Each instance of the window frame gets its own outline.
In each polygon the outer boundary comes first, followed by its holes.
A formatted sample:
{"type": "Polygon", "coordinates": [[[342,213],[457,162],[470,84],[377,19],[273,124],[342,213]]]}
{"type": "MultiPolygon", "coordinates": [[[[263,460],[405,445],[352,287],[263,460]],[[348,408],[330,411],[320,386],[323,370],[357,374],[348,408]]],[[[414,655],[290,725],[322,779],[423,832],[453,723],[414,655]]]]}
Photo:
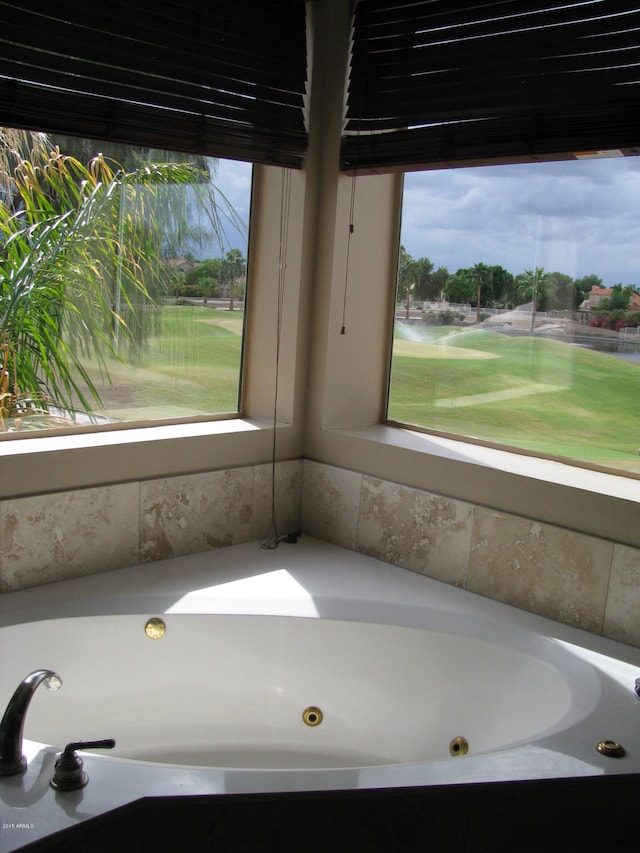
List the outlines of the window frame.
{"type": "MultiPolygon", "coordinates": [[[[413,423],[407,423],[388,417],[389,398],[391,387],[391,376],[393,349],[392,344],[389,359],[389,371],[387,379],[384,412],[382,423],[403,430],[407,430],[444,440],[484,448],[488,451],[507,452],[518,458],[522,457],[558,463],[561,465],[618,478],[640,481],[640,472],[618,470],[605,466],[552,454],[548,454],[490,440],[413,423]]],[[[523,164],[529,161],[519,159],[516,164],[510,160],[506,162],[500,158],[475,159],[463,165],[433,164],[426,169],[416,169],[410,171],[451,171],[455,169],[491,166],[503,166],[523,164]]],[[[561,156],[548,158],[550,162],[574,161],[578,158],[573,154],[567,152],[561,156]]],[[[402,193],[404,193],[404,177],[409,169],[395,170],[401,178],[403,184],[402,193]]],[[[402,201],[397,225],[401,231],[402,213],[402,201]]],[[[636,153],[627,152],[624,156],[640,156],[636,153]]],[[[393,321],[395,320],[395,301],[393,321]]],[[[621,149],[611,149],[616,152],[621,149]]],[[[606,152],[600,152],[604,157],[606,152]]]]}
{"type": "MultiPolygon", "coordinates": [[[[78,406],[78,415],[95,416],[95,423],[69,422],[58,426],[48,425],[38,429],[0,432],[0,442],[36,439],[42,437],[64,436],[70,434],[79,435],[93,433],[145,428],[157,425],[172,425],[205,423],[214,420],[228,420],[240,418],[242,414],[243,386],[243,366],[245,355],[245,339],[243,322],[241,349],[238,364],[238,379],[235,396],[235,407],[220,411],[207,411],[184,417],[140,418],[136,420],[106,421],[99,407],[86,411],[78,406]]],[[[253,194],[253,173],[256,165],[250,162],[246,164],[251,168],[251,182],[247,205],[250,219],[253,194]]],[[[107,160],[113,162],[109,149],[103,151],[99,140],[82,140],[95,146],[94,150],[103,152],[107,160]]],[[[245,273],[245,288],[243,313],[246,317],[246,306],[250,300],[249,293],[248,275],[245,273]]],[[[246,252],[248,264],[250,230],[247,226],[246,241],[243,256],[246,252]]],[[[53,148],[57,147],[59,142],[55,137],[50,141],[53,148]]],[[[189,155],[184,154],[185,161],[189,161],[189,155]]],[[[214,160],[221,160],[226,158],[207,158],[214,160]]],[[[212,174],[211,179],[215,185],[215,179],[212,174]]],[[[131,146],[135,151],[137,146],[131,146]]],[[[222,211],[223,219],[226,214],[222,211]]]]}
{"type": "Polygon", "coordinates": [[[277,294],[282,283],[279,273],[279,232],[272,210],[280,193],[283,168],[255,165],[251,206],[250,243],[247,275],[252,293],[246,304],[240,407],[239,414],[214,415],[186,421],[120,424],[111,429],[88,427],[70,431],[47,431],[12,435],[0,441],[0,457],[3,475],[0,479],[0,500],[42,493],[94,487],[267,462],[272,454],[274,421],[280,453],[287,459],[300,456],[301,419],[295,414],[300,405],[300,365],[296,360],[300,276],[304,182],[302,172],[285,170],[291,175],[292,207],[300,214],[291,217],[288,244],[288,262],[284,284],[290,297],[281,315],[280,353],[287,368],[279,378],[277,422],[274,418],[273,396],[278,323],[277,294]]]}

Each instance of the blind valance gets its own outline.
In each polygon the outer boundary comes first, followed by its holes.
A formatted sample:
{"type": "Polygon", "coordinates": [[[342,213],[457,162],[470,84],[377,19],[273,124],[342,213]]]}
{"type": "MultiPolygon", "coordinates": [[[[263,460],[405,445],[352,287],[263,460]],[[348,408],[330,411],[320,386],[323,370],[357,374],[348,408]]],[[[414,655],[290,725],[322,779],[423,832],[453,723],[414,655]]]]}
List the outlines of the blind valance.
{"type": "Polygon", "coordinates": [[[128,0],[109,0],[95,4],[80,4],[66,0],[54,3],[0,0],[0,125],[26,128],[300,168],[307,146],[305,110],[307,66],[305,4],[299,0],[128,0]]]}
{"type": "Polygon", "coordinates": [[[630,149],[640,145],[640,4],[610,0],[499,0],[480,2],[460,0],[356,0],[346,122],[342,148],[342,169],[387,169],[397,167],[419,167],[482,161],[542,159],[577,151],[617,148],[630,149]]]}

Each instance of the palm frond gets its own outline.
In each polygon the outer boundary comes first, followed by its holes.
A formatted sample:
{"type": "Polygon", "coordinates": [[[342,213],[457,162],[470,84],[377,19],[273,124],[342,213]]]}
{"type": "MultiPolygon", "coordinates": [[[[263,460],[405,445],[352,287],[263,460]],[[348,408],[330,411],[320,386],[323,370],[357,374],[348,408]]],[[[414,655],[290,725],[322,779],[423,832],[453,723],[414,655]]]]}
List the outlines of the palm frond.
{"type": "MultiPolygon", "coordinates": [[[[187,163],[146,163],[127,173],[100,155],[86,165],[54,148],[44,156],[42,147],[31,157],[20,157],[14,138],[0,132],[0,186],[6,186],[0,205],[0,353],[4,353],[0,414],[6,423],[7,411],[36,408],[44,412],[70,412],[79,405],[89,413],[101,405],[99,395],[84,365],[88,357],[97,362],[102,376],[108,378],[107,359],[141,344],[153,328],[157,299],[169,291],[169,266],[164,262],[168,240],[181,241],[189,227],[186,194],[176,190],[188,188],[205,210],[219,239],[223,239],[222,219],[210,180],[195,165],[187,163]],[[14,167],[7,179],[9,163],[14,167]]],[[[230,204],[222,206],[232,216],[230,204]]]]}

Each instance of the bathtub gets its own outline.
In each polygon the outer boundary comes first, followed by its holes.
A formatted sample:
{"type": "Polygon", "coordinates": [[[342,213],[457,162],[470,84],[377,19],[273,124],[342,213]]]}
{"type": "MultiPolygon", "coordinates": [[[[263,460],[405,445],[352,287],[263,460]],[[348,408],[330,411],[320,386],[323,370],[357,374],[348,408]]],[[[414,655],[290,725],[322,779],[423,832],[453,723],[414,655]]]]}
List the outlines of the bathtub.
{"type": "Polygon", "coordinates": [[[3,825],[22,828],[0,835],[1,850],[9,850],[144,796],[372,789],[637,773],[640,769],[640,702],[633,687],[640,674],[640,651],[499,604],[305,536],[299,542],[268,551],[253,543],[0,596],[0,703],[3,709],[18,683],[32,670],[48,667],[61,675],[62,689],[50,694],[41,686],[31,701],[24,731],[25,775],[0,779],[3,825]],[[115,738],[115,749],[82,753],[90,783],[80,791],[61,793],[49,788],[56,756],[68,742],[115,738]]]}

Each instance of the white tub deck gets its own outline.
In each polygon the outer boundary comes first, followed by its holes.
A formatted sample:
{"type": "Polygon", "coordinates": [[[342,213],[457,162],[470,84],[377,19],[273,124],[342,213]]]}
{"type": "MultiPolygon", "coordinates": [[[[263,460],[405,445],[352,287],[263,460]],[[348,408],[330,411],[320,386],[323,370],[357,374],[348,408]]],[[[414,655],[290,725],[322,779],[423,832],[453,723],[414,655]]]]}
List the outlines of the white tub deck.
{"type": "MultiPolygon", "coordinates": [[[[55,793],[49,786],[56,754],[64,743],[49,747],[29,738],[29,714],[26,722],[24,751],[30,763],[25,775],[0,779],[3,829],[0,833],[0,850],[9,851],[104,812],[143,797],[180,795],[364,789],[639,773],[640,769],[640,701],[632,689],[640,671],[640,651],[506,606],[304,536],[295,544],[281,543],[277,549],[267,551],[252,543],[0,596],[0,628],[50,620],[107,616],[203,614],[252,615],[352,621],[451,632],[535,651],[536,643],[555,647],[584,713],[568,714],[562,727],[552,726],[530,742],[463,757],[339,767],[284,769],[229,767],[158,766],[151,763],[97,755],[84,757],[90,784],[79,792],[55,793]],[[595,747],[602,740],[618,740],[627,750],[624,759],[602,756],[595,747]],[[583,677],[586,693],[580,694],[583,677]]],[[[110,731],[79,732],[72,720],[64,742],[113,735],[110,731]]],[[[31,702],[38,714],[54,699],[41,686],[31,702]]],[[[4,662],[18,654],[0,630],[0,657],[4,662]]],[[[474,703],[474,693],[461,686],[461,700],[474,703]]],[[[202,650],[202,663],[210,652],[202,650]]]]}

